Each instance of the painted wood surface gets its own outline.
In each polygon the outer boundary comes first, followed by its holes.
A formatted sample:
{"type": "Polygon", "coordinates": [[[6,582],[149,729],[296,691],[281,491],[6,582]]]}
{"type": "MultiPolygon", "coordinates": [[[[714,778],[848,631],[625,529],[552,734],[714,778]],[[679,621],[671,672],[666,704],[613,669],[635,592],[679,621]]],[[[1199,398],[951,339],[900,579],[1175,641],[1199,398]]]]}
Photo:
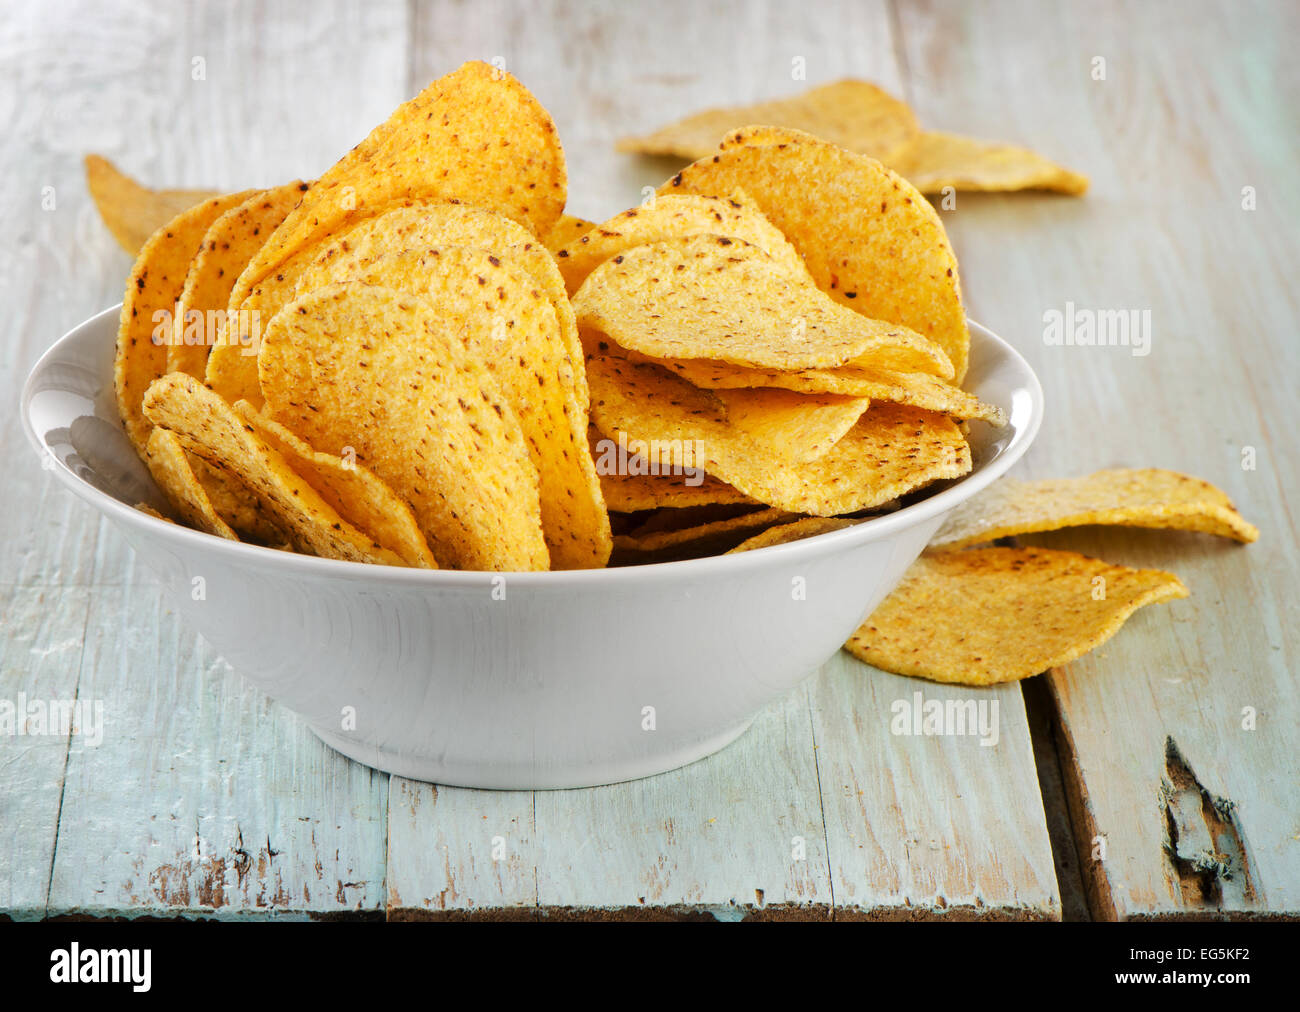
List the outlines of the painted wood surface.
{"type": "MultiPolygon", "coordinates": [[[[1103,652],[1052,676],[1076,799],[1075,825],[1097,916],[1132,916],[1190,909],[1164,834],[1171,810],[1187,850],[1209,834],[1181,768],[1169,773],[1167,739],[1210,794],[1235,802],[1252,891],[1220,890],[1229,905],[1279,911],[1297,907],[1294,655],[1294,529],[1284,507],[1297,462],[1285,449],[1296,354],[1284,325],[1296,316],[1285,273],[1296,187],[1282,168],[1295,135],[1296,73],[1283,57],[1282,4],[1164,16],[1115,2],[1072,13],[1038,4],[732,3],[367,3],[328,0],[305,18],[291,5],[25,5],[0,25],[0,118],[10,142],[0,149],[0,227],[15,241],[0,247],[0,394],[12,405],[28,366],[59,333],[116,299],[129,264],[99,223],[81,180],[81,155],[98,150],[157,184],[241,187],[318,173],[414,90],[466,58],[504,59],[555,114],[569,159],[572,211],[596,219],[623,209],[672,172],[674,162],[615,155],[611,140],[702,106],[793,93],[792,60],[803,59],[810,84],[856,74],[905,93],[928,125],[1026,142],[1094,176],[1084,201],[1029,195],[962,198],[945,219],[959,249],[971,314],[1018,344],[1041,373],[1051,404],[1043,433],[1021,470],[1031,477],[1133,462],[1183,468],[1223,484],[1264,531],[1264,544],[1245,550],[1174,535],[1052,536],[1116,561],[1164,565],[1185,576],[1194,598],[1142,615],[1103,652]],[[1072,300],[1079,306],[1152,309],[1156,337],[1150,357],[1042,345],[1042,313],[1072,300]],[[1245,705],[1259,710],[1258,731],[1236,731],[1245,705]],[[1245,185],[1258,188],[1259,211],[1239,210],[1245,185]],[[1090,60],[1107,57],[1108,83],[1091,81],[1090,60]],[[1258,470],[1240,470],[1242,446],[1258,448],[1258,470]],[[1107,837],[1106,861],[1089,859],[1093,834],[1107,837]]],[[[116,534],[39,470],[12,410],[0,416],[5,479],[0,489],[0,700],[27,695],[105,703],[105,740],[0,738],[0,911],[14,915],[517,917],[1059,917],[1060,905],[1020,688],[971,693],[882,674],[842,654],[719,755],[672,774],[592,791],[499,793],[440,788],[374,773],[323,748],[294,717],[246,685],[173,614],[116,534]],[[999,704],[999,743],[892,734],[892,707],[925,696],[999,704]]]]}
{"type": "Polygon", "coordinates": [[[1030,196],[962,196],[944,218],[957,246],[972,316],[1015,341],[1042,379],[1049,406],[1042,432],[1018,472],[1026,478],[1082,474],[1101,467],[1162,466],[1202,476],[1223,487],[1263,534],[1249,548],[1192,534],[1083,530],[1026,539],[1122,563],[1172,570],[1191,588],[1191,599],[1144,610],[1110,644],[1050,676],[1073,789],[1079,853],[1096,918],[1300,914],[1300,724],[1296,525],[1288,499],[1300,485],[1300,456],[1292,447],[1300,353],[1293,335],[1300,308],[1294,283],[1295,225],[1300,199],[1292,164],[1300,118],[1300,75],[1285,43],[1300,27],[1296,5],[1105,3],[1058,8],[1029,2],[898,6],[909,95],[924,123],[1027,143],[1091,175],[1093,188],[1082,202],[1030,196]],[[1076,308],[1150,310],[1151,353],[1134,357],[1131,348],[1046,347],[1043,313],[1076,308]],[[1236,867],[1204,869],[1230,856],[1236,867]],[[1100,58],[1106,79],[1093,79],[1100,58]]]}

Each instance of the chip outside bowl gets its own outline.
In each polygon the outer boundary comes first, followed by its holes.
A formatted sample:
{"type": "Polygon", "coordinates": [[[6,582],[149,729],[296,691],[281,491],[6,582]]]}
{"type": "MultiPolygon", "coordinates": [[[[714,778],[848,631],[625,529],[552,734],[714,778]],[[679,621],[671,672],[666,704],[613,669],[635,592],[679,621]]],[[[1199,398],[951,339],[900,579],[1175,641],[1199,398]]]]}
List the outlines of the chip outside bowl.
{"type": "Polygon", "coordinates": [[[950,511],[1003,474],[1026,450],[1042,421],[1042,390],[1027,363],[1003,341],[974,323],[967,389],[1007,409],[1011,424],[1000,430],[972,422],[973,471],[914,505],[844,530],[741,554],[612,570],[507,574],[414,570],[321,559],[226,541],[156,519],[132,507],[137,501],[166,506],[120,427],[111,384],[118,309],[113,307],[68,332],[36,364],[22,392],[22,417],[29,437],[56,477],[113,523],[160,583],[169,603],[244,676],[305,719],[326,743],[366,765],[417,779],[465,787],[535,789],[592,786],[657,774],[709,755],[742,734],[760,710],[798,685],[828,659],[895,585],[950,511]],[[192,599],[195,576],[205,579],[204,600],[192,599]]]}

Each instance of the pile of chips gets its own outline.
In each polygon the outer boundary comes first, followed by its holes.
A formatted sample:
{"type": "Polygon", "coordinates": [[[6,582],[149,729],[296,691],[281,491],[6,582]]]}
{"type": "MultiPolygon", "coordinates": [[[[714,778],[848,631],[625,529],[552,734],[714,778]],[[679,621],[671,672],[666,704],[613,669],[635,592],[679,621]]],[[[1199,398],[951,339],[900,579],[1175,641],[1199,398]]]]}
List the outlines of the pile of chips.
{"type": "MultiPolygon", "coordinates": [[[[937,213],[913,186],[875,159],[783,125],[742,127],[639,205],[598,226],[568,215],[565,159],[550,115],[517,80],[484,63],[468,63],[406,103],[319,179],[226,195],[142,189],[100,158],[86,160],[91,189],[114,235],[138,256],[125,290],[114,381],[123,427],[171,505],[170,518],[219,537],[336,559],[400,566],[510,572],[658,562],[760,548],[843,528],[899,506],[970,470],[969,425],[1005,425],[1004,411],[962,389],[970,345],[955,258],[937,213]]],[[[1000,556],[1020,549],[964,549],[967,544],[1075,523],[1122,522],[1207,529],[1241,538],[1248,527],[1210,487],[1157,489],[1136,505],[1131,489],[1105,484],[1060,490],[1014,485],[984,513],[959,512],[941,537],[947,550],[926,557],[848,647],[888,670],[981,684],[1026,674],[989,643],[976,662],[943,647],[996,599],[1002,572],[1015,572],[1025,607],[1045,605],[1103,563],[1000,556]]],[[[1140,574],[1101,610],[1037,644],[1032,659],[1056,661],[1106,638],[1136,606],[1177,592],[1182,585],[1140,574]]]]}
{"type": "Polygon", "coordinates": [[[849,79],[813,88],[793,98],[704,111],[640,137],[625,138],[617,144],[621,151],[695,159],[711,156],[721,137],[747,124],[759,123],[807,131],[847,150],[877,158],[903,176],[924,194],[938,194],[949,188],[959,191],[1047,190],[1077,196],[1087,191],[1088,179],[1024,147],[922,128],[910,106],[872,83],[849,79]]]}

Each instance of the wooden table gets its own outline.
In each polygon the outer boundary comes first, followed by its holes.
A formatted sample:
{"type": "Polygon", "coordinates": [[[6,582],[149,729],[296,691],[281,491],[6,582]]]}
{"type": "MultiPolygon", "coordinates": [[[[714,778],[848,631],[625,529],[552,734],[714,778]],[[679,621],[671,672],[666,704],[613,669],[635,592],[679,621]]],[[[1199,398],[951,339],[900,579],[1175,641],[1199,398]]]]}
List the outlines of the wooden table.
{"type": "Polygon", "coordinates": [[[3,413],[0,530],[0,697],[103,701],[104,739],[0,736],[0,914],[75,915],[494,917],[1121,918],[1300,914],[1296,530],[1289,498],[1300,485],[1295,384],[1300,372],[1295,272],[1298,7],[1275,4],[780,2],[474,3],[120,4],[34,0],[8,13],[0,26],[1,236],[0,384],[11,407],[30,364],[64,330],[118,299],[129,262],[99,222],[82,180],[81,155],[98,150],[156,184],[244,187],[319,173],[402,100],[464,59],[500,57],[553,110],[569,155],[572,212],[599,219],[630,205],[676,165],[614,154],[612,139],[707,105],[793,93],[792,60],[803,58],[809,83],[862,75],[906,96],[928,126],[1028,143],[1093,177],[1087,198],[961,195],[944,217],[958,249],[971,315],[1015,342],[1039,372],[1048,397],[1047,420],[1020,476],[1073,475],[1108,466],[1168,466],[1222,485],[1264,533],[1252,549],[1193,535],[1089,530],[1043,537],[1042,542],[1180,573],[1192,599],[1143,610],[1112,643],[1064,670],[976,695],[1000,704],[1000,740],[891,736],[890,705],[900,698],[970,698],[972,692],[881,674],[841,654],[723,753],[672,774],[596,790],[503,794],[436,787],[374,772],[330,752],[294,716],[252,689],[179,620],[118,537],[39,468],[12,408],[3,413]],[[1152,349],[1047,347],[1042,338],[1044,312],[1082,307],[1151,310],[1152,349]],[[1202,869],[1212,839],[1239,858],[1231,879],[1202,869]]]}

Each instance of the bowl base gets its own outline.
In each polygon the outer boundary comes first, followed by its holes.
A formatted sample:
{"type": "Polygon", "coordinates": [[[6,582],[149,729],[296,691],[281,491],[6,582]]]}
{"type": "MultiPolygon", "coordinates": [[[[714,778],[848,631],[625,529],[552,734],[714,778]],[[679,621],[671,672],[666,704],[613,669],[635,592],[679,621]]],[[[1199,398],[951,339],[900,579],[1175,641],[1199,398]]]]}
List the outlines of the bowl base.
{"type": "Polygon", "coordinates": [[[313,733],[328,746],[353,760],[382,772],[451,787],[499,790],[543,790],[589,788],[645,778],[674,770],[714,754],[733,742],[749,729],[755,718],[750,718],[720,733],[669,752],[595,765],[550,763],[529,767],[519,765],[507,766],[486,762],[481,763],[429,758],[375,746],[309,725],[313,733]]]}

